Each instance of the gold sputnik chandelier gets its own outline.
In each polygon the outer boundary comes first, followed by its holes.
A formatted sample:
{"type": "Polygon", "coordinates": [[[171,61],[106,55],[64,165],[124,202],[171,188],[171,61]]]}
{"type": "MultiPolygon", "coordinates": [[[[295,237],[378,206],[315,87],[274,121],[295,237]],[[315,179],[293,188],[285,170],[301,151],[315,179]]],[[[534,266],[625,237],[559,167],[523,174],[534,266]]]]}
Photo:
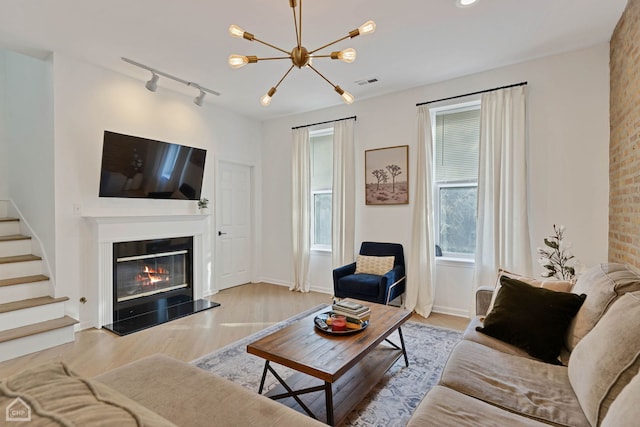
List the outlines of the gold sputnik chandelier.
{"type": "Polygon", "coordinates": [[[272,98],[278,87],[291,71],[295,67],[301,68],[306,67],[310,68],[331,85],[347,104],[351,104],[354,100],[353,95],[334,84],[330,81],[312,65],[312,60],[316,58],[328,58],[340,60],[346,63],[352,63],[356,58],[356,51],[351,48],[332,52],[327,55],[316,55],[319,51],[348,38],[353,38],[359,35],[374,33],[376,26],[373,21],[368,21],[356,29],[351,31],[345,36],[311,51],[302,46],[302,0],[297,4],[298,0],[288,0],[293,12],[293,16],[296,33],[297,44],[290,52],[258,39],[252,34],[235,25],[229,26],[229,32],[231,36],[261,43],[287,55],[285,56],[260,58],[256,56],[230,55],[228,62],[232,68],[240,68],[246,65],[268,60],[291,59],[292,65],[276,85],[270,88],[268,92],[260,98],[260,103],[264,106],[269,106],[272,98]]]}

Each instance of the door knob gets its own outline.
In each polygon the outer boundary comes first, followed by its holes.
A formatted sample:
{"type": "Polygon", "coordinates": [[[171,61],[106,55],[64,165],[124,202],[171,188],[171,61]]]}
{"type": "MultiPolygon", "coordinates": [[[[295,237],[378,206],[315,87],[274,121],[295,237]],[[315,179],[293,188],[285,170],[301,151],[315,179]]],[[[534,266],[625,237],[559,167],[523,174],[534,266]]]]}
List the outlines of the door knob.
{"type": "Polygon", "coordinates": [[[218,232],[218,236],[224,235],[227,234],[227,233],[219,231],[218,232]]]}

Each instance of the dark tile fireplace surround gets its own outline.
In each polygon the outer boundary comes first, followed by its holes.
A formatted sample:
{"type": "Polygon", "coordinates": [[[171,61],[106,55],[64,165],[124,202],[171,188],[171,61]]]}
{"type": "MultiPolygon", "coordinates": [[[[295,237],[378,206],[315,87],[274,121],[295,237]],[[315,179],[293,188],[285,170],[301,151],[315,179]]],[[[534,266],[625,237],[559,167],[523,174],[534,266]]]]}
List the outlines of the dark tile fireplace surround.
{"type": "Polygon", "coordinates": [[[220,305],[218,303],[201,299],[193,300],[193,236],[113,243],[113,323],[105,326],[105,328],[119,335],[125,335],[220,305]]]}

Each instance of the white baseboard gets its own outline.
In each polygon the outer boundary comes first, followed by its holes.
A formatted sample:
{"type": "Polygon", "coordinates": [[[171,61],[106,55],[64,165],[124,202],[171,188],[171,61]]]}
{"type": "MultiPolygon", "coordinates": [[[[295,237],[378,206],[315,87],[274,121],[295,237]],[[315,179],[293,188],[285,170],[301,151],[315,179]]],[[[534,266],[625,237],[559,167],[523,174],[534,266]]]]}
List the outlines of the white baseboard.
{"type": "Polygon", "coordinates": [[[432,310],[433,312],[443,314],[455,316],[457,317],[470,318],[470,315],[468,311],[463,309],[449,307],[439,306],[433,306],[432,310]]]}

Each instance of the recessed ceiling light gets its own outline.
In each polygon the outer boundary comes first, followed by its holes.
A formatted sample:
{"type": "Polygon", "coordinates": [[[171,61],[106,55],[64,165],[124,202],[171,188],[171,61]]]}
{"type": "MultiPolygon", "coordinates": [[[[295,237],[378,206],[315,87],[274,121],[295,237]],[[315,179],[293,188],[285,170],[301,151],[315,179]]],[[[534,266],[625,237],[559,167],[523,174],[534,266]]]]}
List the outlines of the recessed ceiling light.
{"type": "Polygon", "coordinates": [[[475,3],[476,3],[477,0],[456,0],[456,5],[461,8],[463,8],[471,6],[475,3]]]}

